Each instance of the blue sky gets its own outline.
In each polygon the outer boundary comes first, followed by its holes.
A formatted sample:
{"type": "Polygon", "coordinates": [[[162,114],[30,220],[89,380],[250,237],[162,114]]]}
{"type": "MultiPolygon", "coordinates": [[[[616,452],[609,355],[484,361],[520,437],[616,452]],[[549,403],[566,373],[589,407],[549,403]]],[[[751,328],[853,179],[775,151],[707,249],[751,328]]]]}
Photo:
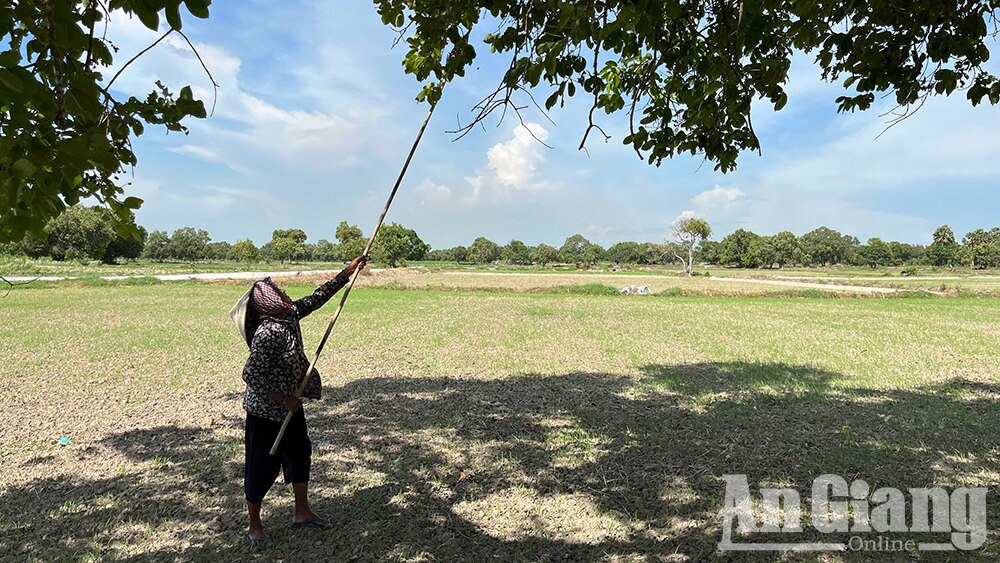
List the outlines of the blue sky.
{"type": "MultiPolygon", "coordinates": [[[[789,86],[790,102],[779,114],[760,103],[753,117],[764,154],[743,153],[737,171],[723,175],[697,157],[678,157],[657,167],[643,163],[621,140],[625,130],[624,116],[601,116],[600,123],[613,138],[607,143],[592,135],[586,152],[576,150],[585,128],[586,100],[576,100],[549,114],[554,124],[537,112],[525,112],[528,127],[553,148],[541,145],[514,119],[490,123],[458,141],[446,131],[469,119],[471,106],[498,83],[504,61],[486,56],[464,80],[449,85],[388,218],[412,228],[435,249],[469,243],[479,235],[504,243],[513,238],[559,245],[569,234],[580,233],[605,246],[621,240],[662,241],[677,216],[690,211],[711,221],[717,240],[738,227],[769,235],[785,229],[801,234],[823,224],[866,240],[870,237],[928,243],[935,227],[948,222],[959,237],[974,228],[998,226],[1000,206],[1000,107],[972,107],[960,96],[932,99],[920,112],[875,140],[886,124],[887,105],[860,114],[836,115],[834,101],[841,89],[819,80],[817,69],[805,55],[794,59],[789,86]]],[[[191,122],[189,135],[168,134],[152,128],[135,144],[140,163],[129,177],[129,193],[146,199],[137,220],[149,229],[205,228],[215,240],[251,239],[262,245],[277,228],[303,228],[311,241],[334,238],[335,226],[344,219],[370,232],[427,109],[413,100],[419,85],[402,71],[403,46],[392,48],[395,33],[382,25],[373,5],[366,2],[245,1],[213,4],[211,20],[186,19],[185,29],[221,86],[214,116],[191,122]]],[[[210,105],[211,85],[187,46],[178,38],[167,40],[127,69],[114,85],[122,93],[141,95],[159,78],[175,90],[188,83],[210,105]]],[[[112,21],[108,36],[119,48],[122,62],[157,36],[121,14],[112,21]]]]}

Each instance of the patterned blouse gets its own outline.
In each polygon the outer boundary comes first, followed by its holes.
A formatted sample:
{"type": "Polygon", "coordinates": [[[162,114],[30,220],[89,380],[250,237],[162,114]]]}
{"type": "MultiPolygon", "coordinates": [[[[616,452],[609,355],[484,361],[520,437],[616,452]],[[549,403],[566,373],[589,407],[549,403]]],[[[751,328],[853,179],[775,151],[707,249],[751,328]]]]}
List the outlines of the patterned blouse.
{"type": "MultiPolygon", "coordinates": [[[[273,392],[280,391],[287,395],[293,394],[310,361],[305,354],[299,321],[322,306],[341,288],[349,281],[349,277],[343,270],[334,278],[324,283],[311,294],[293,302],[284,319],[264,317],[252,338],[249,357],[245,365],[242,376],[247,385],[243,406],[248,413],[275,421],[282,421],[288,412],[284,407],[274,403],[271,397],[273,392]]],[[[319,399],[321,395],[322,383],[318,372],[315,367],[303,394],[307,398],[319,399]]]]}

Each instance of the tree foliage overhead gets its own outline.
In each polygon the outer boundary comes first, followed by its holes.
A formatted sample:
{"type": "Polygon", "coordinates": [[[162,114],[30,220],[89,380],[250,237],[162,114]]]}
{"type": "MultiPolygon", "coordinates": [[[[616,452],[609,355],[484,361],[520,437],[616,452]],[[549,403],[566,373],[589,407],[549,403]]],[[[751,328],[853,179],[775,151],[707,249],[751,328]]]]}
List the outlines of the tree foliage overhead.
{"type": "Polygon", "coordinates": [[[162,12],[173,33],[181,33],[181,4],[195,17],[207,18],[210,0],[19,0],[0,2],[0,242],[20,240],[27,232],[42,237],[47,222],[84,198],[94,197],[114,212],[119,233],[140,236],[132,221],[132,211],[143,203],[138,197],[124,197],[122,172],[137,162],[130,143],[150,124],[161,125],[171,131],[186,131],[181,121],[187,116],[206,117],[204,103],[194,99],[191,88],[185,86],[175,95],[159,81],[145,98],[115,96],[112,88],[115,77],[104,76],[108,69],[133,53],[119,53],[104,32],[109,13],[117,10],[139,19],[147,28],[157,31],[162,12]]]}
{"type": "Polygon", "coordinates": [[[702,154],[722,172],[734,169],[740,151],[761,149],[751,121],[751,103],[757,99],[767,99],[779,111],[788,101],[785,85],[794,51],[812,53],[824,79],[841,82],[848,91],[836,100],[839,111],[867,110],[882,95],[892,96],[904,116],[932,95],[962,90],[973,106],[987,98],[992,104],[1000,103],[1000,82],[981,67],[990,55],[987,38],[997,27],[998,1],[924,0],[902,3],[891,0],[781,0],[773,2],[758,0],[484,0],[461,2],[454,0],[374,0],[384,23],[398,28],[408,45],[404,69],[426,84],[417,99],[437,100],[442,84],[464,74],[477,58],[477,38],[482,36],[482,47],[509,57],[509,65],[496,91],[486,96],[474,110],[473,125],[498,109],[520,111],[513,98],[522,90],[546,91],[545,107],[550,108],[577,94],[591,98],[593,107],[581,147],[598,124],[593,113],[627,111],[631,132],[622,140],[652,164],[680,153],[702,154]]]}

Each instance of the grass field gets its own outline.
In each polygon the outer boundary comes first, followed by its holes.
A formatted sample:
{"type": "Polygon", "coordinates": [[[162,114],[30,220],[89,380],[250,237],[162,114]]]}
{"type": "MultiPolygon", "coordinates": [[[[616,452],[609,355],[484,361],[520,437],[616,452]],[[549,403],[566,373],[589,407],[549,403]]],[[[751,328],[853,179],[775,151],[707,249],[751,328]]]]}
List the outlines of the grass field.
{"type": "MultiPolygon", "coordinates": [[[[1,303],[0,346],[5,352],[0,373],[0,460],[0,560],[25,560],[523,560],[696,561],[733,558],[717,552],[724,473],[748,473],[751,483],[795,487],[806,497],[813,478],[825,472],[866,479],[874,487],[989,486],[989,538],[980,559],[998,559],[997,486],[1000,474],[1000,298],[841,299],[729,297],[626,297],[598,295],[474,291],[442,272],[423,287],[357,289],[320,364],[325,398],[306,405],[314,448],[313,489],[318,512],[330,515],[338,529],[325,535],[290,530],[291,494],[278,484],[268,498],[264,519],[275,545],[265,554],[249,554],[243,546],[241,378],[246,351],[226,313],[246,287],[239,284],[38,285],[15,288],[1,303]]],[[[303,321],[308,349],[315,345],[333,305],[303,321]]],[[[823,560],[866,560],[865,554],[829,554],[823,560]]],[[[311,290],[296,284],[293,297],[311,290]]],[[[816,560],[807,554],[784,559],[816,560]]]]}

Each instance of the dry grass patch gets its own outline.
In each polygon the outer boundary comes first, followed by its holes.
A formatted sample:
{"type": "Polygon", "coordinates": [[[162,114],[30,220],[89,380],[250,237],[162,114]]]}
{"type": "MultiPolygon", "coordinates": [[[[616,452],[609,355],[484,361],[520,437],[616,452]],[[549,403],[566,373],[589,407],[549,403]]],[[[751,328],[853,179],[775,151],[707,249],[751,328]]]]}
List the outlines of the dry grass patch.
{"type": "MultiPolygon", "coordinates": [[[[306,405],[314,447],[314,487],[319,511],[332,516],[338,530],[324,536],[290,529],[292,497],[283,486],[273,488],[264,520],[275,542],[272,551],[257,558],[243,548],[241,369],[247,351],[226,316],[244,286],[170,285],[17,289],[2,304],[9,320],[0,327],[0,347],[8,351],[0,368],[0,456],[6,469],[0,476],[0,560],[488,560],[700,561],[716,557],[723,473],[749,473],[751,480],[807,488],[815,476],[829,472],[904,488],[933,484],[995,487],[999,472],[1000,336],[995,329],[1000,302],[991,299],[889,300],[651,298],[375,290],[360,289],[353,297],[323,361],[324,400],[306,405]]],[[[997,495],[990,492],[990,536],[983,558],[997,557],[997,495]]],[[[312,346],[327,321],[328,308],[304,321],[307,348],[312,346]]],[[[310,289],[296,284],[293,297],[310,289]]]]}

